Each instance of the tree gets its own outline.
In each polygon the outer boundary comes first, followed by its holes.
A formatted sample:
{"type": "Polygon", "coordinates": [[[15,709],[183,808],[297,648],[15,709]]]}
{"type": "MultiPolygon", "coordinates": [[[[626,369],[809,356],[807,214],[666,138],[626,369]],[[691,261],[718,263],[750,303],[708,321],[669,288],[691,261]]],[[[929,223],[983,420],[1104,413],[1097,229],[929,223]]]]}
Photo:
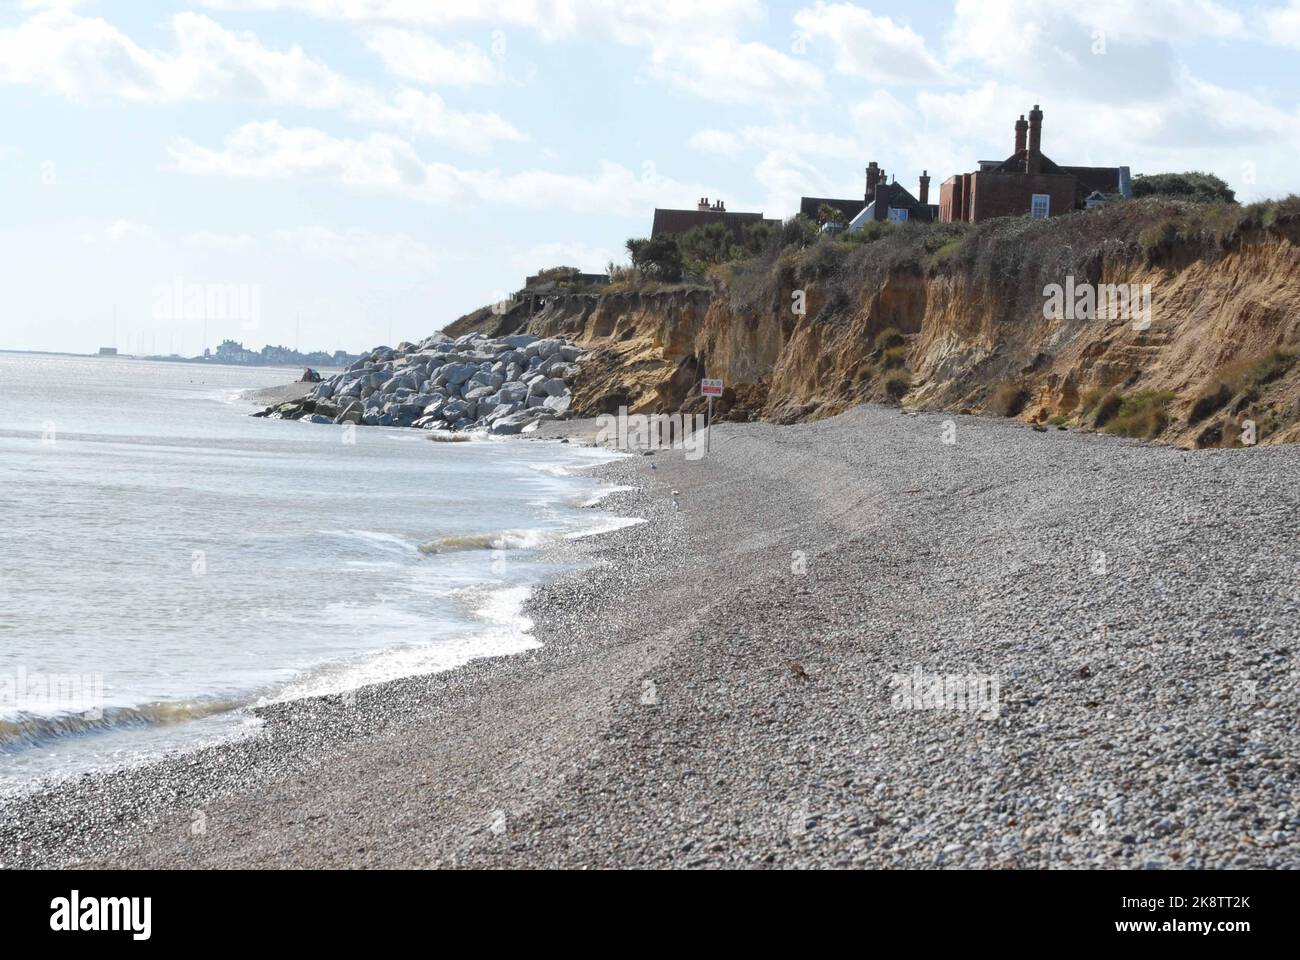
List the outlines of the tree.
{"type": "Polygon", "coordinates": [[[821,203],[818,207],[816,215],[816,219],[819,225],[834,224],[843,225],[847,223],[847,218],[839,209],[826,203],[821,203]]]}
{"type": "Polygon", "coordinates": [[[670,235],[663,235],[652,239],[646,238],[632,238],[627,240],[626,247],[634,266],[641,271],[643,275],[667,282],[676,282],[682,280],[683,270],[682,254],[676,238],[670,235]]]}
{"type": "Polygon", "coordinates": [[[1212,174],[1194,171],[1181,173],[1165,173],[1150,175],[1138,175],[1133,182],[1133,197],[1161,196],[1200,202],[1220,202],[1235,203],[1235,193],[1224,180],[1212,174]]]}
{"type": "Polygon", "coordinates": [[[792,245],[802,247],[814,242],[819,238],[819,226],[817,222],[801,213],[784,221],[781,228],[781,242],[783,247],[792,245]]]}
{"type": "Polygon", "coordinates": [[[681,253],[682,263],[687,273],[698,276],[710,265],[726,262],[743,254],[743,249],[734,246],[733,235],[730,229],[721,223],[710,223],[695,227],[677,237],[678,246],[681,253]]]}

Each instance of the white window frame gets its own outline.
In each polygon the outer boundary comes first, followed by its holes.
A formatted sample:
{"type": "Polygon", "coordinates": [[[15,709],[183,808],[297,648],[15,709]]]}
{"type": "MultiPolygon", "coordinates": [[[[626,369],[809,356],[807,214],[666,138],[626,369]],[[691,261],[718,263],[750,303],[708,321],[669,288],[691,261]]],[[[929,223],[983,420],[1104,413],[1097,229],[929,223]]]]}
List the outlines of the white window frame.
{"type": "Polygon", "coordinates": [[[1030,214],[1033,219],[1047,219],[1050,215],[1050,194],[1042,194],[1036,193],[1031,195],[1031,207],[1030,214]],[[1041,215],[1039,215],[1040,203],[1041,201],[1041,215]]]}

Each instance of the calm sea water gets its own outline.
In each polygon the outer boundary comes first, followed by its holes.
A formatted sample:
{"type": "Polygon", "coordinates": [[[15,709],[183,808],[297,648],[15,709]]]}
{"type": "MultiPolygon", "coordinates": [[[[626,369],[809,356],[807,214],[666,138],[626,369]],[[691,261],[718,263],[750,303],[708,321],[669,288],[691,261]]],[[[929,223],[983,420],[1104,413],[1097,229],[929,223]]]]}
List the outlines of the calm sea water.
{"type": "Polygon", "coordinates": [[[385,679],[446,669],[480,656],[514,652],[536,645],[520,607],[532,585],[557,572],[540,561],[536,548],[551,538],[585,535],[629,522],[582,507],[601,494],[597,483],[579,472],[608,455],[576,446],[503,440],[434,444],[422,432],[361,428],[349,444],[341,427],[254,419],[242,391],[293,381],[300,370],[200,366],[124,359],[0,354],[0,790],[23,789],[39,778],[122,764],[253,729],[248,704],[350,689],[385,679]]]}

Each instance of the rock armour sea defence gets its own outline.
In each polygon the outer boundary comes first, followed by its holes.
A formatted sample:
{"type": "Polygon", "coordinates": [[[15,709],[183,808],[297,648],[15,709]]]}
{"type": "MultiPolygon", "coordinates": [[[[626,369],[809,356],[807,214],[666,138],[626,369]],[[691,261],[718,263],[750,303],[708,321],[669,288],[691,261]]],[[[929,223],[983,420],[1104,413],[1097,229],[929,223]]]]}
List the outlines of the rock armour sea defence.
{"type": "Polygon", "coordinates": [[[520,335],[491,338],[482,333],[472,333],[454,339],[438,334],[415,345],[404,341],[395,348],[380,346],[339,374],[320,383],[307,398],[266,408],[257,416],[324,423],[417,428],[438,431],[488,431],[495,434],[515,434],[544,420],[568,417],[571,400],[571,386],[581,373],[582,349],[563,339],[520,335]]]}

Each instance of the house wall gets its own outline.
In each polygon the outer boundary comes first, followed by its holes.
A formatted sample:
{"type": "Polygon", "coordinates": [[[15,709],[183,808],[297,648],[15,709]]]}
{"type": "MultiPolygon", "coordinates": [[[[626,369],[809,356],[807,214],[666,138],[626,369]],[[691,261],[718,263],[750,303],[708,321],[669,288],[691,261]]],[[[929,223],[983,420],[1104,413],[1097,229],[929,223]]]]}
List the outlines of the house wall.
{"type": "Polygon", "coordinates": [[[1047,194],[1051,197],[1050,214],[1056,215],[1074,210],[1077,180],[1073,176],[1058,174],[1028,174],[982,172],[972,176],[969,202],[970,210],[969,220],[978,221],[1004,216],[1026,215],[1030,212],[1033,194],[1047,194]]]}
{"type": "Polygon", "coordinates": [[[962,177],[958,175],[947,179],[941,183],[939,190],[939,222],[952,222],[960,220],[961,200],[961,189],[962,177]]]}

